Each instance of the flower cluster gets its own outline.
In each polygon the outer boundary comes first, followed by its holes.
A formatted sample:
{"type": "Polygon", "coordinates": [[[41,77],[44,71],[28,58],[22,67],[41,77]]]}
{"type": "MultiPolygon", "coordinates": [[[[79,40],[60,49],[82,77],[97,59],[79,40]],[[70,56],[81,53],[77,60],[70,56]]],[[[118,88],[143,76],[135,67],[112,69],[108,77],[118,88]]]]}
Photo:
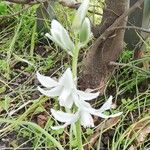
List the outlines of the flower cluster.
{"type": "MultiPolygon", "coordinates": [[[[89,18],[85,17],[88,9],[89,4],[89,0],[84,0],[80,7],[79,8],[77,12],[73,21],[72,28],[72,30],[77,34],[79,38],[79,42],[77,46],[80,48],[86,46],[87,42],[88,43],[92,36],[91,27],[89,18]]],[[[71,39],[69,35],[67,30],[56,20],[52,20],[50,32],[52,34],[47,33],[45,34],[46,36],[47,37],[54,42],[60,47],[66,51],[67,53],[73,57],[75,52],[75,45],[73,41],[71,39]]]]}
{"type": "Polygon", "coordinates": [[[74,113],[69,113],[61,111],[57,111],[51,108],[51,112],[55,119],[59,121],[60,122],[64,123],[63,125],[52,127],[54,129],[58,129],[66,127],[71,124],[75,123],[79,118],[82,126],[87,127],[94,127],[94,124],[92,116],[93,115],[103,118],[107,118],[119,116],[122,113],[118,113],[113,115],[105,115],[103,112],[107,110],[111,109],[112,103],[112,96],[104,103],[100,109],[94,109],[87,101],[93,100],[99,96],[99,92],[94,93],[78,90],[76,85],[70,68],[68,68],[61,77],[57,81],[50,77],[41,75],[38,71],[37,74],[37,78],[41,84],[44,88],[38,87],[38,90],[44,95],[51,97],[58,97],[58,101],[60,105],[70,110],[73,106],[73,104],[78,108],[76,112],[74,113]]]}
{"type": "MultiPolygon", "coordinates": [[[[47,96],[50,97],[58,97],[58,101],[60,106],[65,107],[71,113],[51,109],[51,112],[55,119],[64,124],[59,126],[52,127],[53,129],[57,129],[64,128],[80,119],[80,122],[82,126],[87,127],[94,127],[94,122],[92,116],[93,115],[103,118],[115,117],[120,115],[122,113],[119,113],[111,115],[106,115],[105,116],[104,111],[111,109],[112,103],[112,96],[103,104],[101,108],[97,109],[92,108],[92,107],[88,101],[92,100],[98,97],[99,96],[99,92],[94,93],[86,91],[82,91],[77,89],[77,85],[75,80],[73,77],[72,72],[70,68],[68,68],[64,73],[58,80],[53,80],[55,79],[45,76],[41,75],[38,71],[37,73],[37,77],[39,81],[44,88],[38,87],[38,89],[42,94],[47,96]]],[[[69,34],[65,28],[56,20],[52,20],[50,34],[46,32],[46,36],[67,52],[73,57],[73,63],[75,59],[75,62],[72,69],[76,70],[77,68],[77,60],[76,56],[78,56],[78,53],[81,47],[83,47],[88,43],[90,39],[92,34],[89,20],[86,16],[89,4],[89,0],[83,0],[83,1],[77,12],[73,21],[72,28],[74,32],[75,36],[75,42],[70,38],[69,34]]],[[[76,76],[76,71],[74,71],[74,76],[76,76]]]]}

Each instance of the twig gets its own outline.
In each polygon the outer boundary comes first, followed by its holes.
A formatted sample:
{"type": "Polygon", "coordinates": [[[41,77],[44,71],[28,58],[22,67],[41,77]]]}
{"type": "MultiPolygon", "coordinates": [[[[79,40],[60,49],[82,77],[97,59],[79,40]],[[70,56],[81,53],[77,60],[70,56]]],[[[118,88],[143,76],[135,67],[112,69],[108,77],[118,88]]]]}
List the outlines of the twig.
{"type": "Polygon", "coordinates": [[[27,4],[32,5],[45,2],[48,0],[33,0],[35,1],[29,0],[5,0],[5,1],[13,3],[22,4],[27,4]]]}
{"type": "Polygon", "coordinates": [[[11,116],[15,113],[17,112],[26,106],[31,103],[34,103],[32,102],[34,101],[30,100],[26,102],[18,108],[9,112],[8,115],[11,116]]]}
{"type": "MultiPolygon", "coordinates": [[[[72,9],[78,9],[80,7],[81,3],[77,3],[79,2],[76,3],[72,2],[73,3],[69,2],[68,4],[68,1],[64,0],[62,0],[58,3],[62,4],[62,5],[72,9]]],[[[90,10],[88,10],[89,13],[93,13],[97,15],[103,15],[101,13],[90,10]]]]}
{"type": "Polygon", "coordinates": [[[90,13],[91,13],[102,16],[103,14],[95,11],[89,10],[87,11],[90,13]]]}
{"type": "Polygon", "coordinates": [[[120,23],[123,19],[124,21],[124,18],[132,13],[132,12],[143,4],[144,0],[138,0],[133,6],[126,11],[119,17],[115,20],[113,24],[106,29],[103,33],[96,41],[94,45],[97,46],[101,45],[99,44],[106,40],[108,36],[113,32],[111,31],[115,31],[112,29],[118,26],[119,26],[120,23]]]}
{"type": "Polygon", "coordinates": [[[149,29],[141,28],[143,27],[131,26],[117,26],[119,27],[115,27],[110,30],[121,29],[131,29],[138,30],[143,32],[150,33],[150,30],[149,29]]]}
{"type": "MultiPolygon", "coordinates": [[[[48,0],[33,0],[35,1],[29,0],[4,0],[6,1],[19,4],[27,4],[32,5],[45,2],[48,0]]],[[[69,2],[68,4],[68,1],[62,0],[58,2],[61,4],[62,4],[62,5],[72,9],[78,9],[80,7],[81,3],[76,2],[78,3],[69,2]]],[[[89,13],[93,13],[97,15],[103,15],[101,13],[90,10],[88,10],[89,13]]],[[[10,16],[5,16],[8,17],[10,16]]]]}
{"type": "Polygon", "coordinates": [[[150,73],[150,72],[145,70],[131,64],[132,63],[125,64],[127,63],[120,63],[111,61],[109,64],[110,65],[116,66],[127,67],[131,67],[138,70],[142,72],[144,72],[149,75],[150,73]]]}

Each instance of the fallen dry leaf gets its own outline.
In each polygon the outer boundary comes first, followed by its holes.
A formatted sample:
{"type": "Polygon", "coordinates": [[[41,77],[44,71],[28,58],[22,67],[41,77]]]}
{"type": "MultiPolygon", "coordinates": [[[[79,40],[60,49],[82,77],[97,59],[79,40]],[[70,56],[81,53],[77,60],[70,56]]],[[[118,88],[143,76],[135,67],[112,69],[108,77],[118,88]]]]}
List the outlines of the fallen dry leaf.
{"type": "Polygon", "coordinates": [[[47,116],[45,114],[41,114],[37,116],[37,123],[40,127],[44,128],[45,124],[47,121],[47,116]]]}
{"type": "Polygon", "coordinates": [[[128,150],[138,150],[132,145],[131,145],[128,150]]]}
{"type": "Polygon", "coordinates": [[[149,133],[150,135],[150,124],[148,125],[141,130],[138,137],[137,136],[137,140],[138,144],[143,143],[148,135],[149,133]]]}
{"type": "Polygon", "coordinates": [[[143,143],[146,139],[147,137],[150,133],[150,119],[148,116],[146,119],[140,120],[132,125],[132,126],[126,133],[126,137],[130,138],[135,137],[135,140],[133,141],[133,145],[137,145],[135,146],[137,147],[143,143]]]}
{"type": "Polygon", "coordinates": [[[88,145],[87,143],[84,147],[84,150],[89,150],[90,148],[91,147],[95,144],[100,135],[101,130],[103,130],[103,132],[108,131],[106,130],[110,129],[118,123],[120,119],[120,117],[114,117],[116,118],[111,118],[101,123],[98,127],[95,132],[90,139],[88,143],[88,145]]]}

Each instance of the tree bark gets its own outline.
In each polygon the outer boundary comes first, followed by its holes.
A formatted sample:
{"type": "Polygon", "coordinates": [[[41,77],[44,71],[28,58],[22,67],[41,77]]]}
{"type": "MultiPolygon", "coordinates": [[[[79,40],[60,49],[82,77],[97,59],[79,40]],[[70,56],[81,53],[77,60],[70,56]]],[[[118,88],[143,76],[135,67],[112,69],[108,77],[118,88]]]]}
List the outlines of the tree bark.
{"type": "MultiPolygon", "coordinates": [[[[125,29],[121,30],[120,29],[109,33],[109,37],[108,35],[107,38],[102,41],[98,43],[98,42],[93,43],[92,47],[88,50],[87,54],[83,61],[83,73],[81,79],[81,88],[97,88],[100,90],[99,91],[103,92],[105,85],[105,84],[110,76],[114,68],[115,67],[110,66],[108,62],[115,61],[116,61],[119,55],[123,49],[124,41],[123,43],[125,29]]],[[[98,34],[101,35],[105,32],[105,30],[113,24],[119,16],[121,16],[124,12],[128,10],[129,6],[129,0],[106,0],[105,5],[106,3],[106,7],[104,10],[102,21],[100,25],[97,29],[98,34]]],[[[121,20],[119,26],[126,26],[127,21],[127,17],[121,20]]]]}
{"type": "MultiPolygon", "coordinates": [[[[125,38],[124,38],[126,45],[127,43],[127,48],[131,50],[135,50],[139,48],[138,45],[140,41],[140,31],[132,29],[127,29],[125,33],[125,38]]],[[[128,24],[126,24],[130,26],[134,26],[141,27],[142,26],[143,10],[143,6],[140,7],[133,12],[129,17],[128,20],[128,24]]],[[[131,7],[139,0],[130,0],[130,7],[131,7]]]]}

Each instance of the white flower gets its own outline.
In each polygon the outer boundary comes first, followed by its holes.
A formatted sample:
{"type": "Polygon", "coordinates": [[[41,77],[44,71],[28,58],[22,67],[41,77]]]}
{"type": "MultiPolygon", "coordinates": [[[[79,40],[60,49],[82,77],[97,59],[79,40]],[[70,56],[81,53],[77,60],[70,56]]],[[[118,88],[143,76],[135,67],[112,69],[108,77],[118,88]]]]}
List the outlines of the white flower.
{"type": "Polygon", "coordinates": [[[103,118],[107,119],[108,118],[120,116],[123,113],[121,112],[111,115],[106,115],[102,113],[105,111],[111,109],[112,103],[112,96],[110,96],[110,98],[104,103],[100,109],[96,109],[92,108],[90,104],[86,102],[81,100],[81,102],[79,104],[79,108],[77,112],[75,114],[67,113],[60,111],[56,111],[53,109],[51,109],[51,112],[55,119],[59,121],[60,122],[65,123],[65,124],[58,126],[52,127],[52,129],[56,130],[62,128],[64,128],[71,124],[75,123],[79,118],[81,122],[81,125],[86,128],[87,127],[94,127],[94,122],[92,116],[93,115],[103,118]]]}
{"type": "Polygon", "coordinates": [[[62,125],[51,127],[53,130],[58,130],[58,129],[67,127],[69,125],[74,123],[78,120],[79,116],[79,112],[74,113],[76,114],[66,113],[62,111],[57,111],[53,109],[51,109],[51,112],[55,119],[59,121],[60,122],[65,123],[62,125]]]}
{"type": "Polygon", "coordinates": [[[41,75],[38,71],[37,74],[37,78],[42,85],[42,86],[46,88],[47,89],[43,89],[39,87],[38,88],[38,89],[42,94],[47,96],[50,97],[54,97],[59,96],[58,100],[60,105],[65,107],[67,108],[71,108],[74,102],[76,104],[81,100],[79,99],[86,100],[91,100],[97,98],[99,94],[99,92],[94,93],[86,92],[81,91],[76,89],[76,87],[75,82],[74,82],[72,73],[70,68],[69,67],[59,79],[58,81],[55,80],[49,77],[41,75]]]}
{"type": "Polygon", "coordinates": [[[51,30],[51,35],[48,33],[45,34],[45,35],[59,46],[63,49],[67,51],[70,55],[73,55],[73,51],[75,46],[74,45],[74,44],[70,38],[68,33],[66,29],[56,20],[52,20],[51,27],[50,32],[51,30]]]}

